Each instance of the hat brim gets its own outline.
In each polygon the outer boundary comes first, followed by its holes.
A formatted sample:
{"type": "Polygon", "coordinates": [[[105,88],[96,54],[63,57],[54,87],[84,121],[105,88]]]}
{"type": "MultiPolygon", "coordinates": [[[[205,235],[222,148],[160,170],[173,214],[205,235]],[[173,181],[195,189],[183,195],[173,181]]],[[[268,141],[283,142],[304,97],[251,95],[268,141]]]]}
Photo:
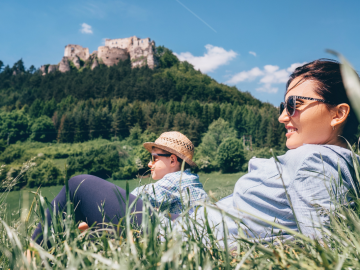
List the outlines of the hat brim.
{"type": "Polygon", "coordinates": [[[154,143],[155,142],[146,142],[142,144],[148,152],[149,151],[151,154],[153,147],[155,147],[164,150],[173,154],[184,160],[186,163],[192,167],[197,167],[196,163],[191,160],[187,157],[179,152],[169,147],[154,143]]]}

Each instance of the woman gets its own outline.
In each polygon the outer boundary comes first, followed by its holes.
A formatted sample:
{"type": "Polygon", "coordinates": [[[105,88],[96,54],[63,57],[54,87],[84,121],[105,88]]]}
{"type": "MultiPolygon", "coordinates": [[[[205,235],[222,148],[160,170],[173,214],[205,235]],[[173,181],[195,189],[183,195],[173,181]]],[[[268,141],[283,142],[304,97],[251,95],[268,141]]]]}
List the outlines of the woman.
{"type": "MultiPolygon", "coordinates": [[[[138,196],[143,198],[147,197],[152,206],[163,211],[167,210],[174,218],[183,211],[181,201],[187,205],[193,205],[196,201],[205,200],[207,196],[197,175],[191,173],[189,168],[197,165],[192,160],[194,152],[194,146],[190,140],[184,135],[179,132],[164,132],[153,144],[152,142],[144,143],[144,147],[151,153],[152,158],[148,165],[151,170],[152,180],[158,180],[156,183],[136,188],[129,196],[130,205],[138,196]],[[185,161],[185,171],[181,172],[183,161],[185,161]]],[[[97,177],[89,175],[81,175],[73,177],[69,181],[69,186],[70,198],[75,208],[75,222],[83,221],[78,228],[81,230],[88,228],[88,225],[104,223],[102,213],[98,211],[99,207],[103,207],[105,218],[105,222],[111,222],[117,224],[121,218],[125,215],[125,204],[126,192],[121,188],[109,182],[97,177]]],[[[66,200],[66,190],[65,186],[51,203],[52,207],[57,206],[61,213],[65,208],[66,200]]],[[[39,243],[42,241],[42,228],[40,222],[32,237],[39,243]]],[[[142,201],[140,198],[136,203],[134,210],[138,211],[142,211],[142,201]]],[[[48,225],[51,221],[51,216],[49,210],[47,210],[48,225]]],[[[136,214],[136,222],[141,222],[141,214],[136,214]]]]}
{"type": "MultiPolygon", "coordinates": [[[[270,225],[263,221],[275,222],[313,238],[322,236],[318,229],[328,223],[329,219],[326,214],[319,215],[320,209],[323,213],[332,208],[331,193],[340,185],[338,167],[340,166],[343,185],[338,189],[343,196],[354,187],[357,187],[353,166],[352,154],[348,147],[346,140],[353,142],[358,129],[359,123],[347,97],[341,77],[339,63],[331,60],[317,60],[297,68],[289,78],[284,102],[280,104],[280,115],[278,119],[287,128],[286,139],[286,145],[290,150],[284,155],[278,157],[278,165],[274,159],[253,158],[249,162],[248,173],[239,179],[235,186],[233,194],[223,199],[216,204],[217,208],[242,220],[241,228],[247,236],[266,241],[277,235],[281,235],[285,238],[291,238],[286,232],[270,225]]],[[[221,211],[207,208],[210,224],[217,225],[217,238],[220,240],[226,237],[231,240],[239,233],[239,226],[231,219],[226,216],[225,220],[230,236],[224,236],[224,232],[221,211]]],[[[204,220],[204,212],[199,209],[196,221],[204,220]]]]}

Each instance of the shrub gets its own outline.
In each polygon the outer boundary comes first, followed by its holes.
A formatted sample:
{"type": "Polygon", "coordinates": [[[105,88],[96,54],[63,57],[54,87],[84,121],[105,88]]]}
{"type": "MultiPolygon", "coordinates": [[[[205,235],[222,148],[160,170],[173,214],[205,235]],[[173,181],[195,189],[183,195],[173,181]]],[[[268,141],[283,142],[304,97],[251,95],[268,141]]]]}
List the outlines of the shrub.
{"type": "Polygon", "coordinates": [[[76,156],[72,156],[67,159],[68,168],[67,171],[67,178],[73,175],[76,173],[80,172],[84,174],[91,174],[103,178],[110,178],[113,173],[119,171],[121,165],[120,160],[127,157],[127,154],[123,152],[115,145],[107,145],[102,147],[96,148],[91,148],[82,152],[78,153],[76,156]]]}
{"type": "Polygon", "coordinates": [[[28,117],[21,111],[13,111],[9,113],[5,112],[0,113],[0,139],[2,139],[6,140],[9,138],[10,143],[13,143],[19,140],[23,141],[28,138],[28,117]]]}
{"type": "Polygon", "coordinates": [[[16,160],[21,158],[24,152],[25,151],[21,148],[15,145],[10,145],[12,146],[7,147],[0,157],[0,162],[2,162],[6,164],[9,164],[16,160]]]}
{"type": "Polygon", "coordinates": [[[243,147],[241,141],[241,140],[234,138],[228,138],[220,144],[220,145],[217,152],[217,160],[222,171],[222,172],[227,173],[231,173],[240,171],[245,160],[244,155],[243,147]]]}
{"type": "Polygon", "coordinates": [[[52,142],[55,138],[56,140],[56,131],[52,121],[49,117],[43,115],[35,120],[31,127],[31,134],[30,139],[34,141],[45,142],[52,142]]]}
{"type": "Polygon", "coordinates": [[[234,129],[230,127],[230,124],[221,118],[215,121],[209,126],[209,130],[207,131],[202,139],[202,143],[197,147],[195,155],[195,161],[198,165],[198,169],[205,172],[210,172],[214,170],[219,170],[219,165],[217,161],[216,154],[218,149],[220,145],[225,139],[230,138],[236,138],[237,133],[234,129]]]}
{"type": "Polygon", "coordinates": [[[131,179],[135,177],[136,177],[137,173],[138,173],[138,169],[134,166],[130,165],[125,165],[127,166],[121,167],[119,171],[112,174],[112,178],[115,180],[122,180],[131,179]]]}
{"type": "Polygon", "coordinates": [[[57,152],[53,154],[53,157],[56,159],[68,158],[70,156],[68,155],[70,154],[61,152],[57,152]]]}
{"type": "Polygon", "coordinates": [[[64,177],[63,173],[59,170],[51,160],[46,160],[32,170],[27,173],[27,182],[29,187],[45,186],[62,185],[64,184],[64,177]]]}
{"type": "Polygon", "coordinates": [[[7,142],[5,140],[1,139],[0,140],[0,152],[2,152],[6,149],[7,145],[7,142]]]}

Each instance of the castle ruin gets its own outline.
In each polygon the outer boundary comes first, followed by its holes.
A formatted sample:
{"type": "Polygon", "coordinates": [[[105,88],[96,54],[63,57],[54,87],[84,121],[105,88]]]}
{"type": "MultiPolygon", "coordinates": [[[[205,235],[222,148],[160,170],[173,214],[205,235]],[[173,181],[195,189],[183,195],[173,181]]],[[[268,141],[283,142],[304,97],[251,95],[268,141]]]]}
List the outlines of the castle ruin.
{"type": "Polygon", "coordinates": [[[130,59],[132,67],[139,67],[147,65],[151,69],[155,68],[157,63],[154,55],[155,51],[155,42],[149,38],[141,39],[135,36],[127,38],[119,39],[105,39],[105,46],[99,46],[97,51],[95,51],[91,54],[89,54],[89,49],[79,45],[71,44],[65,46],[64,56],[58,65],[53,65],[46,69],[44,65],[40,69],[43,73],[43,75],[58,70],[61,72],[66,72],[71,70],[70,61],[77,69],[81,69],[82,63],[88,64],[92,70],[101,64],[105,64],[107,66],[111,66],[116,64],[121,60],[125,60],[130,59]]]}

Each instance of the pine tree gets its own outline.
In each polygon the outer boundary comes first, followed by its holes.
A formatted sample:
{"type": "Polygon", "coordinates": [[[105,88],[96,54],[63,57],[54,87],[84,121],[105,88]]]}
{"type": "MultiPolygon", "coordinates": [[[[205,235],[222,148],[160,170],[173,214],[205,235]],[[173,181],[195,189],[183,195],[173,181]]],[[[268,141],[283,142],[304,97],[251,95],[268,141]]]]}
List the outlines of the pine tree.
{"type": "Polygon", "coordinates": [[[76,125],[75,130],[75,134],[74,141],[77,142],[83,142],[88,140],[89,138],[89,128],[87,122],[86,116],[85,116],[84,112],[80,112],[76,114],[75,121],[76,125]]]}
{"type": "Polygon", "coordinates": [[[205,129],[207,129],[210,123],[208,122],[210,122],[209,115],[209,109],[208,104],[205,104],[205,106],[203,106],[203,111],[201,121],[205,129]]]}
{"type": "Polygon", "coordinates": [[[14,69],[12,70],[18,72],[22,73],[25,72],[25,68],[24,63],[22,59],[21,59],[17,61],[14,65],[12,69],[14,69]]]}
{"type": "Polygon", "coordinates": [[[117,109],[115,113],[113,115],[113,120],[111,124],[112,130],[113,134],[114,132],[114,137],[117,138],[119,134],[118,134],[121,128],[121,113],[120,109],[117,109]]]}
{"type": "Polygon", "coordinates": [[[45,102],[45,105],[43,107],[42,114],[48,116],[48,117],[52,117],[57,107],[57,104],[54,98],[53,98],[49,101],[45,102]]]}
{"type": "Polygon", "coordinates": [[[34,118],[37,118],[41,116],[43,109],[43,103],[40,99],[36,99],[31,106],[29,112],[30,116],[34,118]]]}
{"type": "Polygon", "coordinates": [[[89,119],[90,139],[95,139],[99,137],[100,135],[100,131],[102,127],[101,122],[101,118],[98,111],[96,111],[93,109],[90,110],[89,119]]]}
{"type": "Polygon", "coordinates": [[[111,132],[112,130],[111,126],[112,120],[112,116],[109,111],[107,106],[104,109],[99,112],[101,126],[100,127],[100,136],[105,139],[110,139],[111,132]]]}
{"type": "Polygon", "coordinates": [[[213,120],[217,120],[220,116],[220,107],[218,103],[215,103],[213,106],[213,120]]]}
{"type": "Polygon", "coordinates": [[[60,124],[60,127],[58,133],[58,137],[57,139],[59,142],[70,143],[74,142],[74,137],[75,133],[74,126],[75,126],[74,119],[71,114],[67,115],[65,113],[62,117],[60,124]]]}

